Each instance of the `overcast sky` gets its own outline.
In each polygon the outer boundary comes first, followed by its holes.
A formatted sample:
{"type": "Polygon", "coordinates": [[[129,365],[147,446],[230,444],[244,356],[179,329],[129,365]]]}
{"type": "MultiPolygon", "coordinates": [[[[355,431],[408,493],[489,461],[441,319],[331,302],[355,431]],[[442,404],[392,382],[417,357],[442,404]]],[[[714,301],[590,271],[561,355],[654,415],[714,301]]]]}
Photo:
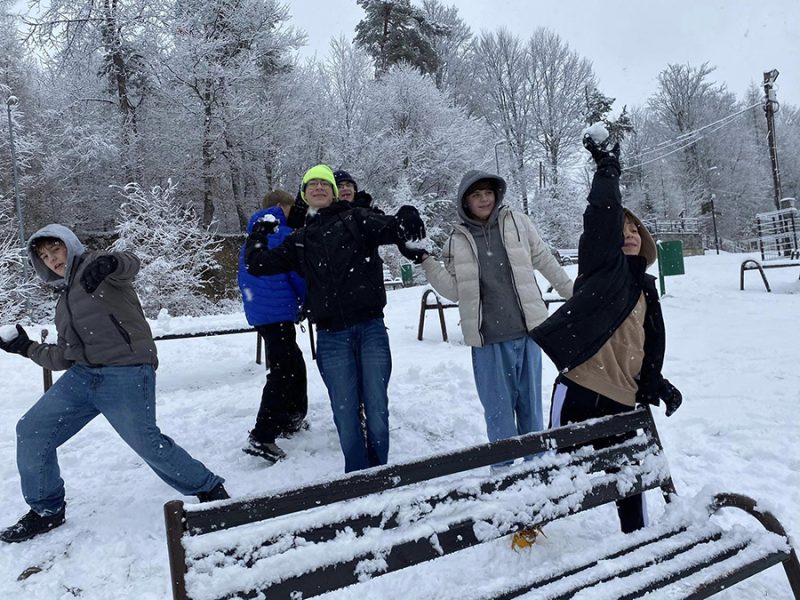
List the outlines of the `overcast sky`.
{"type": "MultiPolygon", "coordinates": [[[[778,68],[777,95],[779,101],[800,107],[800,0],[621,0],[604,2],[597,0],[490,0],[442,0],[445,5],[457,4],[462,19],[476,32],[504,27],[526,40],[537,27],[543,26],[555,31],[578,53],[592,61],[602,92],[617,99],[616,107],[641,104],[655,91],[658,73],[671,63],[699,65],[706,61],[718,68],[711,77],[741,98],[751,83],[762,86],[763,72],[778,68]]],[[[354,0],[290,0],[292,24],[305,30],[310,39],[302,54],[325,57],[331,37],[342,33],[352,40],[355,26],[364,13],[354,0]]]]}

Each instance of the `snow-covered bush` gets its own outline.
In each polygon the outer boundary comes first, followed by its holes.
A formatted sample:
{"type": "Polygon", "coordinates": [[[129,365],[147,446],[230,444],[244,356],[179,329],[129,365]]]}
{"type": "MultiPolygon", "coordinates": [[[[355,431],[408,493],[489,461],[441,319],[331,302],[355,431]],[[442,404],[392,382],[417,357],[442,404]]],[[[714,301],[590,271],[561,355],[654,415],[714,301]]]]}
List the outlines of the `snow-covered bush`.
{"type": "Polygon", "coordinates": [[[193,208],[178,201],[175,195],[176,185],[169,179],[166,187],[155,186],[148,192],[137,183],[130,183],[121,190],[126,199],[120,209],[115,229],[119,237],[112,247],[116,251],[132,251],[140,258],[142,265],[135,283],[147,317],[155,317],[163,308],[174,315],[196,315],[207,311],[209,301],[202,293],[206,277],[211,271],[220,268],[215,256],[220,244],[214,239],[208,228],[203,227],[193,208]]]}
{"type": "Polygon", "coordinates": [[[28,267],[26,276],[26,271],[23,266],[23,257],[18,236],[18,230],[17,221],[3,210],[4,199],[0,196],[0,324],[7,324],[20,320],[25,316],[26,300],[30,302],[34,287],[32,269],[28,267]]]}

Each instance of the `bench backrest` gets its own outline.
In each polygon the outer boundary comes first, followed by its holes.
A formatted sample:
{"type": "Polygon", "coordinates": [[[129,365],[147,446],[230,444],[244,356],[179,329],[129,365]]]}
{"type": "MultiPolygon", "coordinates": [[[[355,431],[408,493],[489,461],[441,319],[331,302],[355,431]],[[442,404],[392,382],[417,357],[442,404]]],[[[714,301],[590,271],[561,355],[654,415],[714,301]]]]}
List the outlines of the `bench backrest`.
{"type": "Polygon", "coordinates": [[[758,242],[762,260],[800,258],[800,245],[798,245],[798,212],[796,208],[787,208],[756,215],[758,242]]]}
{"type": "Polygon", "coordinates": [[[201,590],[203,597],[254,597],[263,592],[270,598],[310,597],[437,557],[658,486],[667,494],[675,492],[650,410],[640,409],[624,414],[481,445],[412,462],[384,466],[268,496],[204,505],[185,505],[177,500],[164,506],[174,599],[190,599],[201,590]],[[491,474],[486,466],[523,457],[531,459],[498,474],[491,474]]]}

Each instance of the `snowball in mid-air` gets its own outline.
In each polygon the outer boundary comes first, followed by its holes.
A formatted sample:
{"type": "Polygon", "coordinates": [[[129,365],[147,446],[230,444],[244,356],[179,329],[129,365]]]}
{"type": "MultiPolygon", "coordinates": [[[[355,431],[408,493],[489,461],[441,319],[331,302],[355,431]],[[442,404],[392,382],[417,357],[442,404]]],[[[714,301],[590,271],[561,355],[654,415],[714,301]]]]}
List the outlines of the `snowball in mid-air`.
{"type": "Polygon", "coordinates": [[[5,342],[9,342],[18,337],[18,333],[17,329],[15,325],[8,325],[0,327],[0,338],[5,342]]]}
{"type": "Polygon", "coordinates": [[[595,144],[600,145],[608,139],[609,135],[608,131],[602,122],[598,122],[583,130],[584,136],[588,134],[594,140],[595,144]]]}

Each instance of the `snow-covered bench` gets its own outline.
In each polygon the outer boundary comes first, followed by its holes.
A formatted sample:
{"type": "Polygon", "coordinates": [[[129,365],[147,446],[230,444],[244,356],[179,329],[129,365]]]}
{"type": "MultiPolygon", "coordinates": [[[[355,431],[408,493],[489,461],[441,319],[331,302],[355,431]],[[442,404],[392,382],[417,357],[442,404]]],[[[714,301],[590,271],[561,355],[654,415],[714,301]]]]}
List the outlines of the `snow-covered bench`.
{"type": "Polygon", "coordinates": [[[174,599],[240,598],[301,599],[339,589],[409,567],[409,592],[394,587],[382,597],[415,597],[414,566],[646,490],[660,488],[670,503],[659,523],[628,535],[617,534],[546,564],[539,564],[543,554],[527,568],[495,580],[480,578],[477,586],[458,581],[436,580],[441,589],[457,589],[459,598],[512,598],[531,592],[542,598],[571,598],[581,589],[585,598],[636,598],[654,590],[658,598],[705,598],[782,561],[795,597],[800,599],[800,565],[781,524],[747,497],[730,494],[688,501],[677,498],[650,410],[644,408],[628,413],[482,445],[413,462],[385,466],[266,496],[191,506],[175,500],[164,505],[174,599]],[[738,507],[757,519],[725,528],[712,515],[722,507],[738,507]],[[533,458],[493,475],[487,466],[519,457],[533,458]]]}

